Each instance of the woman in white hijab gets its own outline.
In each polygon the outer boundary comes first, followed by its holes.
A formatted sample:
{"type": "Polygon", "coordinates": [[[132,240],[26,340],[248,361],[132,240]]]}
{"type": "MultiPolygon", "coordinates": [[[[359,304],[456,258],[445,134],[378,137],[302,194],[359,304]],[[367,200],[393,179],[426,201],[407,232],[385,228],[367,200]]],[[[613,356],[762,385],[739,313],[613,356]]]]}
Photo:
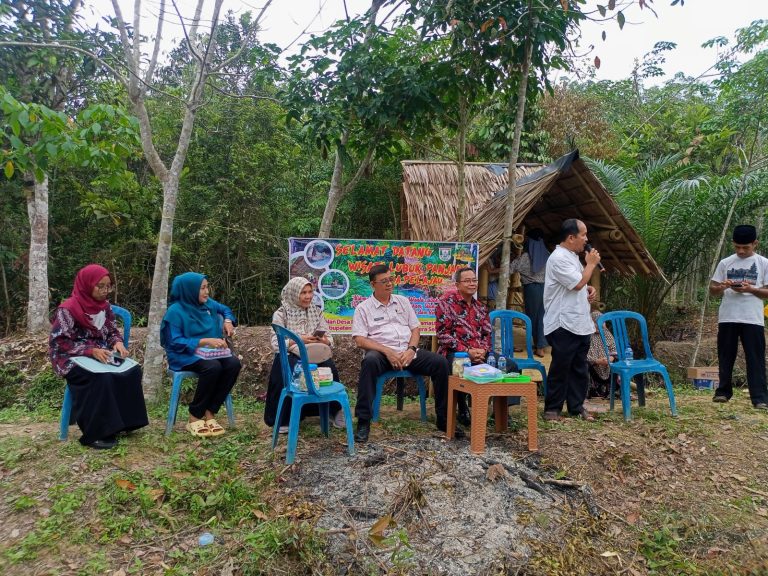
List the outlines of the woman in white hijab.
{"type": "MultiPolygon", "coordinates": [[[[283,287],[281,294],[281,305],[273,314],[272,323],[282,326],[298,335],[306,345],[311,358],[318,366],[331,368],[334,381],[339,381],[338,371],[331,357],[333,341],[321,309],[312,303],[314,291],[312,283],[302,277],[294,277],[283,287]]],[[[275,425],[277,408],[283,385],[283,377],[281,371],[277,336],[273,330],[271,344],[275,356],[270,374],[264,416],[265,423],[271,427],[275,425]]],[[[343,412],[337,401],[330,404],[332,423],[336,428],[345,428],[345,421],[343,412]]],[[[285,400],[280,421],[281,432],[286,432],[290,413],[290,399],[285,400]]],[[[298,347],[289,340],[289,363],[292,369],[299,360],[298,347]]],[[[304,407],[301,418],[318,414],[316,403],[304,407]]]]}

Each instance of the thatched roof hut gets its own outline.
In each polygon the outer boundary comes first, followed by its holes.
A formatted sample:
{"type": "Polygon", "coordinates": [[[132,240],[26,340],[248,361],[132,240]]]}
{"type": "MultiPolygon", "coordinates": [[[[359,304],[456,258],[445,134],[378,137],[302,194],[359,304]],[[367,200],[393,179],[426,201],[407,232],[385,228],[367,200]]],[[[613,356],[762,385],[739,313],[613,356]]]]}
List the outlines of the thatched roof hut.
{"type": "MultiPolygon", "coordinates": [[[[540,227],[551,244],[555,244],[562,220],[575,217],[583,220],[588,225],[590,241],[600,252],[607,271],[630,275],[662,276],[662,271],[653,259],[637,233],[623,215],[614,199],[574,151],[544,167],[529,165],[518,166],[516,197],[515,231],[540,227]]],[[[457,182],[455,165],[448,163],[408,162],[403,162],[404,173],[403,200],[401,204],[403,237],[410,239],[454,240],[456,231],[457,182]]],[[[500,166],[474,163],[467,169],[467,219],[465,227],[465,240],[480,243],[480,263],[485,261],[502,240],[507,194],[507,173],[495,174],[486,166],[500,166]]]]}

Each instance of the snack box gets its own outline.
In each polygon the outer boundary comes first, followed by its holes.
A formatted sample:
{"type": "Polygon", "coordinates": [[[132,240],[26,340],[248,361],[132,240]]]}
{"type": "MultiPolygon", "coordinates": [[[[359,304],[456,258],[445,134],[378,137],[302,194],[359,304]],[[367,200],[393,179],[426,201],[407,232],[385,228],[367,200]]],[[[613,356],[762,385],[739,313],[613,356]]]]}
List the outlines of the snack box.
{"type": "Polygon", "coordinates": [[[467,367],[464,370],[464,378],[480,383],[489,382],[495,382],[500,380],[503,374],[500,370],[487,364],[480,364],[467,367]]]}
{"type": "Polygon", "coordinates": [[[331,368],[327,367],[318,367],[317,371],[318,377],[318,382],[317,382],[319,386],[330,386],[333,382],[333,377],[332,373],[331,368]]]}

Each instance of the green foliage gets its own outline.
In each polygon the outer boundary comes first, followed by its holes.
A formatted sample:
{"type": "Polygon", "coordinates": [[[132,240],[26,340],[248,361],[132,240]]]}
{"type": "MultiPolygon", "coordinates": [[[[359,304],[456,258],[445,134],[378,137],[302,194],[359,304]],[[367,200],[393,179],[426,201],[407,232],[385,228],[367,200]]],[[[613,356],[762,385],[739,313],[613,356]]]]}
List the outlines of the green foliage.
{"type": "Polygon", "coordinates": [[[0,409],[11,407],[16,402],[24,380],[23,375],[20,370],[11,364],[0,366],[0,409]]]}
{"type": "Polygon", "coordinates": [[[25,405],[30,410],[36,410],[42,408],[51,408],[56,409],[60,408],[63,399],[65,380],[56,375],[50,367],[46,367],[45,369],[33,377],[30,384],[25,393],[25,405]]]}

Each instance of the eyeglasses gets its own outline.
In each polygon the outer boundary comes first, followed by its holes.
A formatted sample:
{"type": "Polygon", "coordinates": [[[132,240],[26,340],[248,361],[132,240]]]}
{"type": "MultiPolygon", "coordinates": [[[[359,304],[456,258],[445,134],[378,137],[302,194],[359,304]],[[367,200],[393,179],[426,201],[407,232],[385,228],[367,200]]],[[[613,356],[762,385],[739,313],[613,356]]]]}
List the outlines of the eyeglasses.
{"type": "Polygon", "coordinates": [[[101,292],[110,292],[114,289],[113,288],[112,284],[100,285],[102,284],[97,284],[96,286],[95,284],[95,289],[101,292]]]}
{"type": "Polygon", "coordinates": [[[479,280],[475,279],[467,279],[466,280],[462,280],[458,281],[461,283],[468,284],[477,284],[479,280]]]}
{"type": "Polygon", "coordinates": [[[391,278],[387,278],[373,281],[374,283],[378,283],[386,285],[392,284],[393,283],[393,279],[390,277],[391,278]]]}

